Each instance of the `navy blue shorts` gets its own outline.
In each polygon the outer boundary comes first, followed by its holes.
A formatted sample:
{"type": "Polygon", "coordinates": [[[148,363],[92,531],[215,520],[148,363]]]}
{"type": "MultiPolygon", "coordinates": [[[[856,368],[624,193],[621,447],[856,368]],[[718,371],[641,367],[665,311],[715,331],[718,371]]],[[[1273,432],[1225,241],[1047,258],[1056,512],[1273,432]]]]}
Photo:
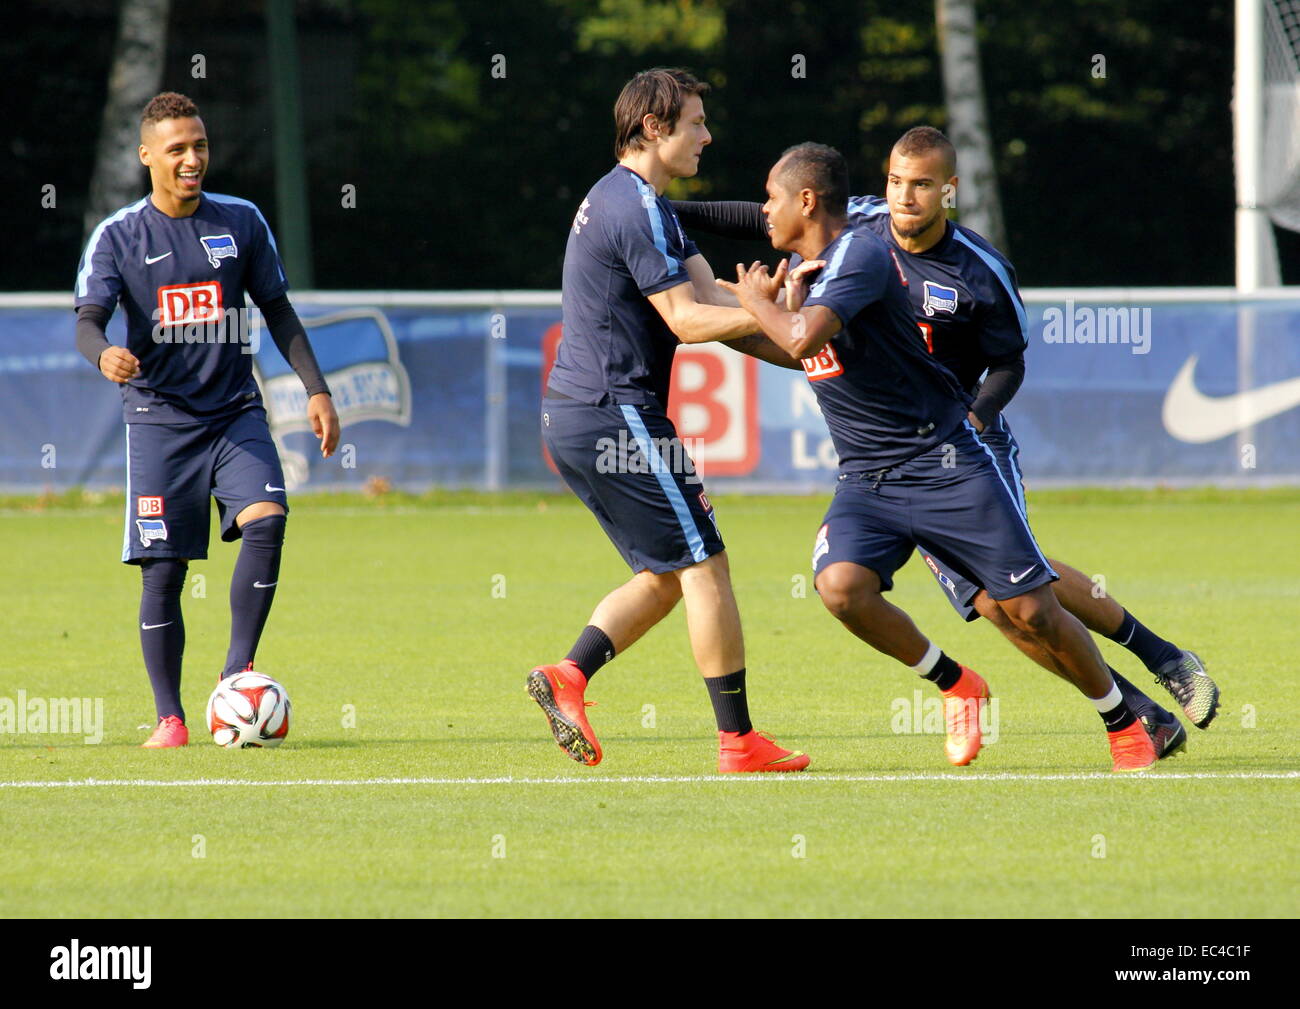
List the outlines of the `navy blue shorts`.
{"type": "Polygon", "coordinates": [[[260,406],[209,423],[192,425],[128,424],[126,513],[122,561],[136,564],[150,558],[206,559],[209,539],[211,497],[217,500],[222,540],[233,541],[242,535],[234,520],[248,504],[270,501],[289,509],[279,457],[268,428],[265,411],[260,406]]]}
{"type": "MultiPolygon", "coordinates": [[[[972,603],[981,587],[967,579],[944,559],[943,552],[920,542],[917,550],[958,615],[968,622],[978,619],[980,615],[972,603]]],[[[1020,449],[1004,416],[1000,414],[997,420],[977,436],[991,450],[995,464],[1004,480],[1014,492],[1019,510],[1028,519],[1021,473],[1018,464],[1020,449]]]]}
{"type": "Polygon", "coordinates": [[[696,564],[725,549],[700,478],[668,417],[658,408],[615,404],[595,406],[570,399],[550,398],[543,400],[542,429],[544,441],[563,479],[594,515],[633,572],[648,570],[659,575],[696,564]]]}
{"type": "Polygon", "coordinates": [[[882,473],[843,474],[814,545],[813,568],[818,573],[828,565],[843,560],[874,570],[885,592],[893,587],[893,575],[922,543],[942,557],[945,566],[968,583],[984,588],[996,600],[1020,595],[1058,578],[1039,549],[1013,491],[996,466],[991,453],[965,421],[947,439],[924,454],[882,473]]]}

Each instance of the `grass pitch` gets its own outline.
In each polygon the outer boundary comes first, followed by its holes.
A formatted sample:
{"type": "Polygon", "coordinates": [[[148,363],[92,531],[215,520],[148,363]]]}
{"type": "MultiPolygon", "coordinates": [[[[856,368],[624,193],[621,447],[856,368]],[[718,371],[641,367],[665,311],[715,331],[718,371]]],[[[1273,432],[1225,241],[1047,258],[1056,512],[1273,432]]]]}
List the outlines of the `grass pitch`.
{"type": "MultiPolygon", "coordinates": [[[[1031,493],[1031,518],[1044,551],[1093,575],[1152,629],[1201,654],[1224,692],[1220,716],[1206,733],[1189,726],[1189,751],[1142,776],[1112,777],[1101,722],[1081,695],[1022,658],[987,625],[959,623],[925,569],[909,562],[892,596],[940,646],[987,677],[999,702],[996,739],[970,768],[949,768],[938,736],[908,706],[934,688],[854,639],[822,610],[809,581],[809,553],[827,498],[722,497],[716,502],[745,624],[754,723],[814,757],[808,774],[717,778],[714,726],[679,611],[597,675],[588,694],[606,759],[590,770],[563,757],[523,686],[530,665],[562,657],[601,595],[627,577],[618,557],[576,501],[535,495],[294,499],[279,590],[257,665],[287,685],[296,716],[288,742],[276,751],[225,751],[208,742],[201,713],[226,651],[228,578],[238,549],[213,539],[210,561],[194,563],[184,602],[188,639],[184,694],[193,740],[183,751],[140,750],[154,716],[136,631],[139,575],[116,561],[122,521],[119,500],[11,502],[0,516],[0,547],[12,565],[0,588],[6,618],[0,697],[103,699],[103,742],[49,732],[0,734],[0,915],[49,917],[532,915],[559,916],[1295,916],[1300,913],[1300,839],[1292,658],[1300,649],[1300,492],[1129,492],[1031,493]]],[[[1125,650],[1103,640],[1106,658],[1168,707],[1173,704],[1125,650]]]]}

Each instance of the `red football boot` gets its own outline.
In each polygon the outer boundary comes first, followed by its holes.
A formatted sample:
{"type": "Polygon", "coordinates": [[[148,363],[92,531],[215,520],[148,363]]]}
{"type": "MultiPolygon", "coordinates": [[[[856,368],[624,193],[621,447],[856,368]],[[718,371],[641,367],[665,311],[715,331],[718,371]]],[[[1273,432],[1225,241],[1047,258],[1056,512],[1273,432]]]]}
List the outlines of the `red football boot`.
{"type": "Polygon", "coordinates": [[[585,708],[595,703],[584,701],[586,678],[573,662],[567,659],[556,665],[539,666],[530,672],[526,685],[527,692],[539,705],[547,717],[554,737],[561,749],[574,760],[589,766],[596,766],[602,760],[602,751],[585,714],[585,708]]]}
{"type": "Polygon", "coordinates": [[[801,751],[790,751],[781,747],[769,736],[751,729],[747,734],[720,731],[719,773],[750,772],[784,772],[801,771],[809,765],[810,757],[801,751]]]}
{"type": "Polygon", "coordinates": [[[142,744],[142,748],[170,748],[184,746],[188,744],[188,729],[178,716],[167,716],[159,721],[157,726],[147,741],[142,744]]]}

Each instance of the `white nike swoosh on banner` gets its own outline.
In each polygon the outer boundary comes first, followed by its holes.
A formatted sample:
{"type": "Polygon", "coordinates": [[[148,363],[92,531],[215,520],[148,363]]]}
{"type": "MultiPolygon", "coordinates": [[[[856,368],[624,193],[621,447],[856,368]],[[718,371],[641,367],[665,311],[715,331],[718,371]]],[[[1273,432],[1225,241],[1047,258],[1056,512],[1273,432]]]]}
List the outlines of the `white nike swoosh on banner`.
{"type": "Polygon", "coordinates": [[[1166,431],[1180,441],[1199,444],[1218,440],[1300,405],[1300,377],[1221,397],[1207,397],[1197,389],[1193,376],[1199,356],[1194,354],[1187,360],[1173,380],[1164,400],[1162,418],[1166,431]]]}
{"type": "Polygon", "coordinates": [[[167,626],[168,626],[174,622],[169,621],[169,622],[153,625],[149,625],[142,622],[140,627],[144,630],[154,629],[167,626]]]}
{"type": "Polygon", "coordinates": [[[150,265],[168,257],[173,254],[171,250],[161,255],[152,258],[146,255],[145,260],[145,265],[150,265]]]}

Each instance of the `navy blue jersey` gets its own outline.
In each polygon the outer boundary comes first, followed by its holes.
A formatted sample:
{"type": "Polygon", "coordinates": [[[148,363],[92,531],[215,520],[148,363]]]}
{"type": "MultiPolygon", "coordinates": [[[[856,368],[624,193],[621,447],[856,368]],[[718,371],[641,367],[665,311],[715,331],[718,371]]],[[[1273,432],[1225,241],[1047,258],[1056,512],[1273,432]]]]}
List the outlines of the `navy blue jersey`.
{"type": "Polygon", "coordinates": [[[887,202],[878,196],[850,197],[849,224],[866,226],[889,242],[899,258],[909,282],[909,292],[916,319],[934,356],[957,376],[963,388],[973,392],[991,361],[1013,357],[1023,351],[1028,343],[1028,318],[1017,288],[1014,267],[980,235],[950,221],[941,240],[923,253],[908,253],[893,241],[887,202]]]}
{"type": "Polygon", "coordinates": [[[548,382],[555,390],[583,402],[667,406],[672,359],[679,342],[647,297],[690,280],[684,262],[699,251],[685,236],[670,203],[632,170],[618,165],[592,188],[577,212],[568,238],[563,271],[563,336],[548,382]]]}
{"type": "Polygon", "coordinates": [[[121,386],[127,423],[190,423],[261,405],[253,373],[245,295],[261,306],[285,293],[288,286],[270,228],[255,205],[239,198],[203,193],[197,210],[190,217],[172,218],[157,209],[148,197],[124,208],[100,223],[91,235],[76,276],[75,305],[97,304],[112,312],[121,301],[127,315],[127,348],[140,362],[140,375],[121,386]]]}
{"type": "Polygon", "coordinates": [[[802,362],[815,392],[839,457],[841,470],[847,473],[882,470],[917,456],[942,441],[965,419],[969,401],[952,375],[929,354],[916,329],[902,269],[891,248],[867,227],[847,226],[817,258],[827,261],[810,290],[805,307],[823,305],[835,313],[843,327],[819,353],[802,362]]]}

